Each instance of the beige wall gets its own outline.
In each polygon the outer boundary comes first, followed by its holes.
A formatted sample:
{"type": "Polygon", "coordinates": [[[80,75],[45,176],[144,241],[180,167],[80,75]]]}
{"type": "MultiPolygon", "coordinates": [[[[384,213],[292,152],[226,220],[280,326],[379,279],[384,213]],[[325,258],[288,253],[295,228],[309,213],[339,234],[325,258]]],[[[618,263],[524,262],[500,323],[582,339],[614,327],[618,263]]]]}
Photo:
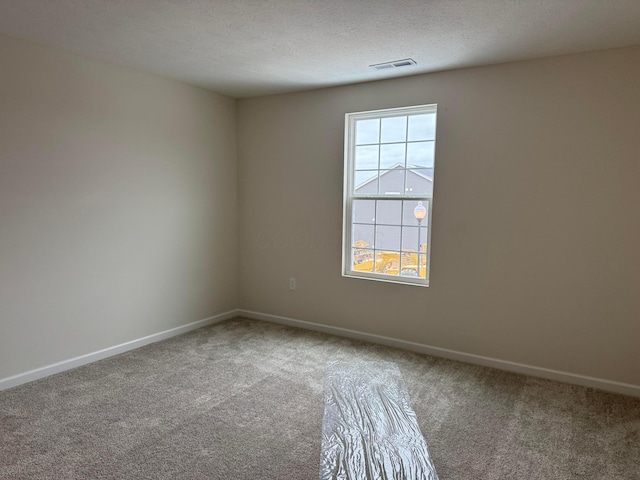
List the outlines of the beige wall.
{"type": "Polygon", "coordinates": [[[218,314],[237,308],[236,253],[236,100],[175,82],[94,61],[0,36],[0,307],[0,379],[218,314]]]}
{"type": "Polygon", "coordinates": [[[427,75],[299,93],[240,100],[238,114],[241,308],[346,328],[549,369],[640,385],[640,47],[635,47],[427,75]],[[344,114],[348,112],[437,102],[439,109],[433,225],[431,287],[422,288],[343,278],[340,273],[344,114]],[[288,277],[297,277],[297,291],[288,291],[288,277]]]}

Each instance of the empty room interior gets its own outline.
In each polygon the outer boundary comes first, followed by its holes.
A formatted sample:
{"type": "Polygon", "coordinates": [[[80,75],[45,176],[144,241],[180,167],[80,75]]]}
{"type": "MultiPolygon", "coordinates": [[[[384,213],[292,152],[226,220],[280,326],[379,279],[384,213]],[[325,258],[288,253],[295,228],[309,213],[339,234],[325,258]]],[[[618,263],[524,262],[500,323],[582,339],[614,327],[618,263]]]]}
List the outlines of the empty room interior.
{"type": "MultiPolygon", "coordinates": [[[[234,1],[230,0],[0,0],[0,478],[403,479],[640,479],[640,2],[629,0],[234,1]],[[382,433],[359,445],[332,445],[333,400],[348,401],[336,385],[370,385],[378,379],[402,398],[430,469],[388,475],[384,451],[406,452],[382,433]],[[354,379],[331,383],[342,372],[354,379]]],[[[398,469],[415,461],[400,453],[398,469]]]]}

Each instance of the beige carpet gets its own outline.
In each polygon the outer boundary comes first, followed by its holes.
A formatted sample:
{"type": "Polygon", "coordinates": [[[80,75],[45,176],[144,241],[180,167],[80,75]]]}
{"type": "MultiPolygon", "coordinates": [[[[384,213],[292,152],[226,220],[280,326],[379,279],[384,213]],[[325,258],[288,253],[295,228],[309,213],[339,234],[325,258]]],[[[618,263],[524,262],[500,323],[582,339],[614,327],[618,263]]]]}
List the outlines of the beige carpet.
{"type": "Polygon", "coordinates": [[[319,472],[324,370],[327,359],[393,361],[399,366],[440,480],[512,479],[541,480],[581,479],[640,480],[640,399],[542,380],[307,331],[250,320],[234,319],[109,359],[5,391],[0,393],[0,479],[317,479],[319,472]]]}

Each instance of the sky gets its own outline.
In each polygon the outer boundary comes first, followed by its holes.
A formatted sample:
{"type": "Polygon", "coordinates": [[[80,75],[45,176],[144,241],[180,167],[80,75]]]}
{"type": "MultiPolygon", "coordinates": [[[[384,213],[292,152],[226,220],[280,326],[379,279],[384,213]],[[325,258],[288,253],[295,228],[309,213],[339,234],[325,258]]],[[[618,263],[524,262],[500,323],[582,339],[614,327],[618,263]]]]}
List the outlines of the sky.
{"type": "MultiPolygon", "coordinates": [[[[377,119],[357,120],[356,127],[355,170],[381,170],[393,168],[399,164],[405,166],[405,154],[407,167],[433,168],[434,164],[435,130],[435,114],[407,115],[377,119]]],[[[378,172],[371,172],[371,174],[358,174],[359,179],[363,177],[372,178],[378,172]]]]}

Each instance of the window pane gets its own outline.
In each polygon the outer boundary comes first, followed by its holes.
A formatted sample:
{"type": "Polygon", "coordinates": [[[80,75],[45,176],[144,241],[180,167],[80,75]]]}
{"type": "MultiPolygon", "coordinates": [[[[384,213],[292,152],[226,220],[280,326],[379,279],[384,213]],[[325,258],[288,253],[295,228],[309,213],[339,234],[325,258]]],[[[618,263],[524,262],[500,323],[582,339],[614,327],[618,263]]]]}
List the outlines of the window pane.
{"type": "Polygon", "coordinates": [[[352,243],[353,248],[361,248],[372,247],[374,243],[374,225],[354,224],[353,226],[352,243]]]}
{"type": "MultiPolygon", "coordinates": [[[[421,248],[421,252],[425,252],[426,245],[428,237],[427,234],[427,227],[425,226],[418,228],[416,221],[416,226],[404,226],[402,232],[402,250],[409,252],[418,252],[418,245],[420,244],[421,248]]],[[[414,254],[414,264],[416,259],[414,254]]]]}
{"type": "Polygon", "coordinates": [[[418,246],[418,228],[414,221],[415,226],[407,226],[403,227],[402,234],[402,250],[404,251],[417,252],[418,246]]]}
{"type": "Polygon", "coordinates": [[[376,222],[379,224],[400,225],[402,218],[402,200],[378,200],[377,203],[376,222]]]}
{"type": "Polygon", "coordinates": [[[418,254],[414,252],[403,252],[401,258],[401,264],[400,275],[410,277],[418,277],[419,274],[418,269],[418,254]]]}
{"type": "Polygon", "coordinates": [[[372,224],[375,223],[375,200],[353,200],[353,222],[356,223],[372,224]]]}
{"type": "MultiPolygon", "coordinates": [[[[427,277],[426,276],[426,274],[425,270],[427,261],[427,257],[426,253],[421,253],[417,256],[419,256],[420,276],[423,278],[427,277]]],[[[424,248],[421,252],[425,252],[424,248]]]]}
{"type": "Polygon", "coordinates": [[[413,169],[407,170],[406,185],[406,190],[408,194],[429,196],[433,196],[433,169],[413,169]]]}
{"type": "Polygon", "coordinates": [[[354,270],[361,271],[374,272],[374,251],[370,249],[356,248],[355,246],[352,250],[352,265],[354,270]]]}
{"type": "Polygon", "coordinates": [[[418,276],[417,268],[412,266],[411,267],[403,268],[401,271],[400,275],[404,277],[410,277],[417,278],[418,276]]]}
{"type": "Polygon", "coordinates": [[[402,167],[397,169],[381,171],[380,174],[380,193],[386,195],[401,195],[404,193],[405,171],[402,167]]]}
{"type": "Polygon", "coordinates": [[[360,172],[355,172],[355,182],[354,189],[355,193],[362,194],[378,194],[378,171],[362,171],[360,172]]]}
{"type": "Polygon", "coordinates": [[[376,251],[376,262],[375,271],[381,273],[389,275],[398,275],[400,270],[400,252],[376,251]]]}
{"type": "MultiPolygon", "coordinates": [[[[424,253],[419,253],[418,256],[418,276],[421,278],[427,278],[427,255],[424,253]]],[[[424,252],[425,251],[423,247],[422,252],[424,252]]]]}
{"type": "Polygon", "coordinates": [[[404,167],[405,165],[405,152],[406,150],[404,142],[400,144],[395,144],[381,145],[380,150],[380,169],[391,169],[397,166],[404,167]]]}
{"type": "Polygon", "coordinates": [[[376,237],[375,248],[379,250],[400,250],[401,227],[391,226],[376,226],[376,237]]]}
{"type": "MultiPolygon", "coordinates": [[[[403,203],[403,225],[412,226],[418,226],[418,221],[416,217],[416,209],[421,203],[421,208],[423,207],[425,210],[424,217],[421,222],[421,225],[428,226],[429,204],[428,200],[417,201],[405,200],[403,203]]],[[[417,211],[419,217],[419,213],[420,215],[420,210],[417,211]]]]}
{"type": "Polygon", "coordinates": [[[378,151],[379,147],[376,145],[372,146],[359,146],[355,148],[355,170],[378,169],[378,151]]]}
{"type": "Polygon", "coordinates": [[[407,143],[407,167],[433,168],[434,162],[434,154],[435,142],[431,141],[427,142],[407,143]]]}
{"type": "Polygon", "coordinates": [[[424,114],[422,115],[413,115],[409,117],[408,130],[408,141],[427,140],[435,140],[435,132],[436,114],[424,114]]]}
{"type": "Polygon", "coordinates": [[[383,118],[381,121],[381,143],[394,142],[405,142],[406,140],[407,116],[397,117],[383,118]]]}
{"type": "Polygon", "coordinates": [[[360,120],[356,121],[356,145],[379,143],[379,137],[380,119],[368,119],[366,120],[360,120]]]}

